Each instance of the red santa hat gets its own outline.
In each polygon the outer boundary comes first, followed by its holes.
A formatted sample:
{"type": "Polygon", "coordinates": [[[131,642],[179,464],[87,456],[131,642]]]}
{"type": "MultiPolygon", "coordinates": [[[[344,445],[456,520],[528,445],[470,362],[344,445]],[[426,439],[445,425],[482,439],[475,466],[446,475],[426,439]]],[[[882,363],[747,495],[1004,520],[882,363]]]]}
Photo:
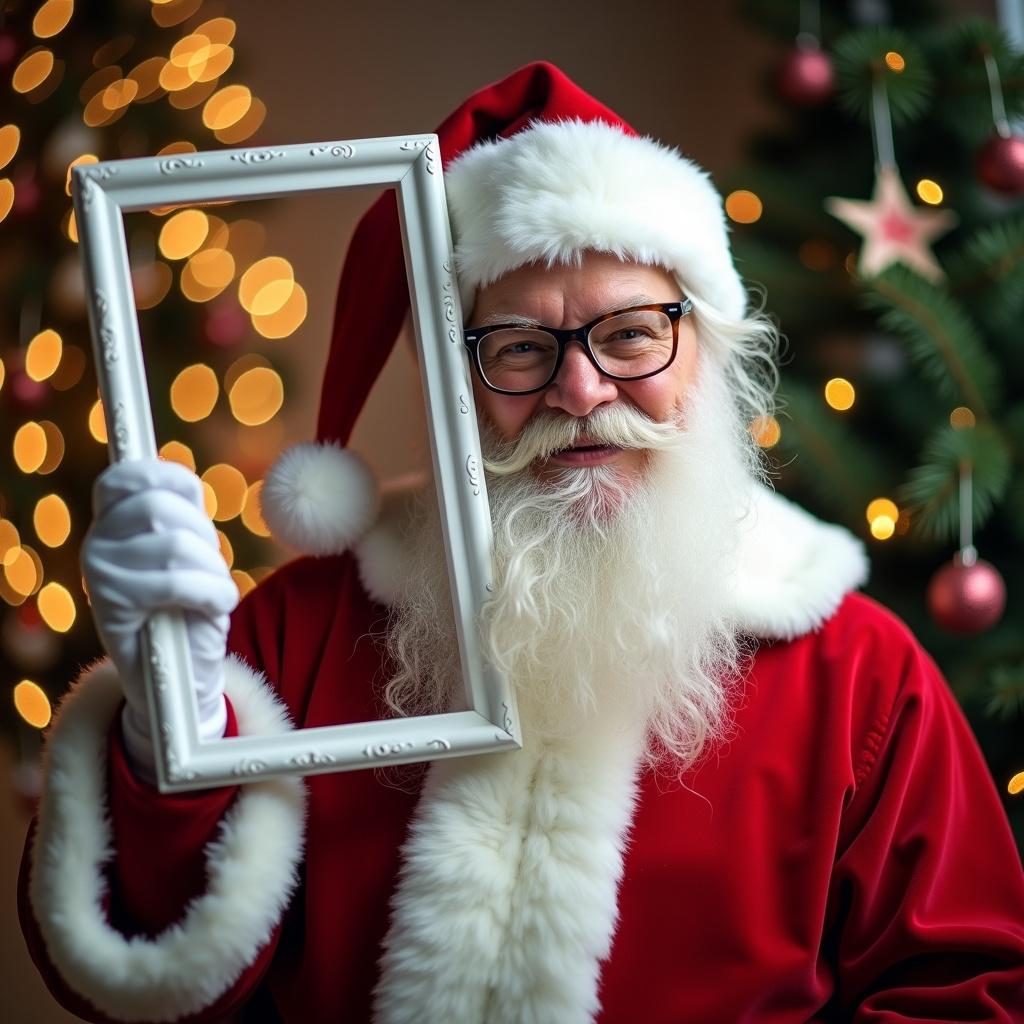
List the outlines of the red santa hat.
{"type": "MultiPolygon", "coordinates": [[[[464,314],[470,314],[477,291],[513,269],[535,262],[556,263],[578,259],[585,250],[597,250],[670,270],[685,289],[729,316],[742,316],[747,298],[731,257],[721,199],[703,170],[673,149],[638,135],[630,126],[550,64],[537,61],[472,95],[437,128],[464,314]]],[[[297,445],[284,453],[268,475],[262,491],[263,513],[275,537],[307,553],[324,555],[343,551],[371,525],[377,512],[376,487],[368,467],[344,448],[370,391],[391,352],[410,306],[395,193],[388,191],[364,215],[352,239],[340,280],[329,356],[323,382],[316,443],[297,445]]]]}

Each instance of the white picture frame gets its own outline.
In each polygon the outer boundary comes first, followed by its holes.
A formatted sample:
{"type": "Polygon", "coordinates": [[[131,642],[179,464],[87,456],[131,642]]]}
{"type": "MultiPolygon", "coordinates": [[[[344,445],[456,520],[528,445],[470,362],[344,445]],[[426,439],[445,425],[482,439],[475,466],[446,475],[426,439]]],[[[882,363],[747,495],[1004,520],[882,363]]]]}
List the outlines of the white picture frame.
{"type": "Polygon", "coordinates": [[[301,729],[277,736],[247,736],[201,742],[183,617],[179,612],[154,615],[144,630],[143,647],[159,789],[176,792],[288,775],[308,775],[519,749],[521,742],[515,699],[507,680],[483,658],[477,631],[478,614],[491,586],[492,534],[468,364],[461,334],[462,321],[437,136],[418,135],[221,150],[80,165],[73,169],[73,199],[83,264],[96,370],[106,418],[111,461],[156,457],[157,451],[122,214],[164,206],[274,197],[309,191],[384,185],[396,189],[401,220],[413,322],[420,359],[432,451],[468,709],[455,713],[301,729]]]}

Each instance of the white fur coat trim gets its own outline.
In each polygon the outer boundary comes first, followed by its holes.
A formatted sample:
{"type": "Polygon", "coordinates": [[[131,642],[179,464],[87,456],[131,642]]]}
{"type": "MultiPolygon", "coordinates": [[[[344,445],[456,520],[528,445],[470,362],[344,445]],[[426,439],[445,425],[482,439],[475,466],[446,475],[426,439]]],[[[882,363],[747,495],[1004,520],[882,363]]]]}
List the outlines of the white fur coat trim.
{"type": "MultiPolygon", "coordinates": [[[[30,901],[50,958],[68,985],[111,1019],[127,1021],[170,1021],[196,1013],[219,998],[253,960],[271,936],[295,888],[303,841],[305,789],[297,777],[246,784],[221,825],[218,837],[207,848],[208,890],[189,905],[182,919],[154,938],[124,936],[109,926],[103,905],[106,889],[103,870],[113,855],[105,786],[108,730],[122,699],[116,671],[105,661],[86,672],[62,704],[46,747],[44,769],[48,778],[31,855],[30,901]]],[[[286,712],[259,677],[238,660],[229,659],[226,675],[227,692],[237,715],[240,733],[248,735],[282,732],[289,728],[286,712]]]]}
{"type": "Polygon", "coordinates": [[[373,1020],[379,1024],[417,1024],[425,1020],[480,1024],[586,1024],[597,1014],[601,962],[609,955],[617,918],[617,892],[623,869],[623,854],[635,799],[635,769],[640,745],[636,738],[594,732],[544,749],[439,762],[432,766],[407,840],[375,997],[373,1020]]]}
{"type": "MultiPolygon", "coordinates": [[[[766,639],[791,639],[818,628],[835,612],[844,596],[867,581],[869,565],[863,544],[844,528],[819,521],[803,509],[760,485],[756,485],[740,522],[740,538],[733,615],[741,631],[766,639]]],[[[379,522],[354,546],[361,579],[369,595],[383,604],[391,604],[397,595],[403,566],[402,533],[409,502],[408,495],[386,500],[379,522]]]]}

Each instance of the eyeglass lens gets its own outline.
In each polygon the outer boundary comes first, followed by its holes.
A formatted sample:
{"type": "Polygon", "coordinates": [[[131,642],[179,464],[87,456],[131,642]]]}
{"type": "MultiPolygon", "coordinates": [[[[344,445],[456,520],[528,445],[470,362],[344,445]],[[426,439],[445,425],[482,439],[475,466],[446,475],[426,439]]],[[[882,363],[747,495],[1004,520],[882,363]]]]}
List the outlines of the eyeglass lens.
{"type": "MultiPolygon", "coordinates": [[[[664,369],[671,362],[673,347],[673,326],[670,317],[660,310],[634,310],[617,314],[595,325],[589,336],[590,348],[600,368],[613,376],[625,378],[646,376],[664,369]]],[[[559,353],[555,337],[540,328],[510,328],[492,332],[481,339],[478,352],[484,378],[494,387],[507,391],[527,391],[543,386],[551,377],[559,353]]]]}

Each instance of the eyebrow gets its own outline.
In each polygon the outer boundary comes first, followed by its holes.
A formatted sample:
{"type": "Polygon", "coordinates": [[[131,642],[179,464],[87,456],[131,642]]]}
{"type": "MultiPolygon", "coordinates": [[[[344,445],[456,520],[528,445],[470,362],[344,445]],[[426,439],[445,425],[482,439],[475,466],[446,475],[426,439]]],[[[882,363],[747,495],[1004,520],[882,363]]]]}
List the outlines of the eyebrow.
{"type": "MultiPolygon", "coordinates": [[[[499,324],[512,324],[524,327],[542,327],[540,321],[520,314],[497,312],[486,315],[477,326],[481,327],[499,324]]],[[[590,320],[595,319],[608,313],[637,306],[654,304],[658,301],[645,294],[637,294],[624,299],[620,299],[599,309],[590,320]]]]}

